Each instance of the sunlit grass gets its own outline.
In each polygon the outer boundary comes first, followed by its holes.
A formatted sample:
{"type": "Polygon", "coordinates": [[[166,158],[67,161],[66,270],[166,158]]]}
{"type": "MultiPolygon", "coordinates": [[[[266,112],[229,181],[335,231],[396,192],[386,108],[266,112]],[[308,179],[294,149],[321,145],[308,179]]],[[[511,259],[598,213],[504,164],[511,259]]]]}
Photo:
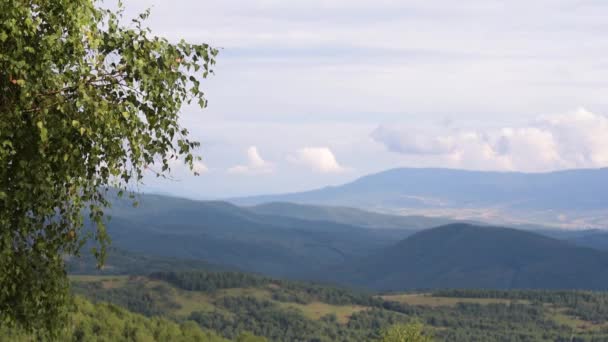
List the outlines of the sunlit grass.
{"type": "Polygon", "coordinates": [[[512,303],[527,304],[529,302],[520,300],[514,301],[506,299],[486,298],[463,298],[441,297],[436,297],[429,294],[397,294],[395,295],[389,295],[381,296],[384,300],[397,302],[412,305],[421,305],[432,307],[448,306],[451,307],[455,306],[460,303],[472,303],[485,305],[490,304],[508,304],[512,303]]]}

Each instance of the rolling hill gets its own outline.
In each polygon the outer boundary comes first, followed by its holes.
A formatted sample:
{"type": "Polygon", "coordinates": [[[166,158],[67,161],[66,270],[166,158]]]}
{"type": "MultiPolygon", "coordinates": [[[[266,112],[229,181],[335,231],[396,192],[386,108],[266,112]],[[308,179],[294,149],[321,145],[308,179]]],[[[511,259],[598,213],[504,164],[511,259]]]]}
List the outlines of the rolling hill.
{"type": "Polygon", "coordinates": [[[279,203],[274,203],[245,208],[222,202],[197,201],[157,195],[139,195],[139,208],[133,208],[129,200],[115,200],[108,227],[113,243],[106,269],[102,272],[96,272],[92,258],[86,254],[82,259],[74,258],[69,263],[71,274],[145,274],[152,271],[233,269],[295,279],[324,280],[362,287],[386,289],[462,287],[515,288],[601,288],[603,276],[591,277],[586,273],[581,276],[572,272],[599,272],[604,270],[605,257],[602,252],[578,247],[574,244],[599,248],[604,246],[602,231],[573,232],[546,230],[542,234],[556,236],[561,240],[513,229],[481,228],[468,225],[447,225],[455,229],[429,229],[430,224],[443,222],[441,218],[405,217],[372,213],[356,209],[279,203]]]}
{"type": "Polygon", "coordinates": [[[182,259],[155,255],[148,255],[111,247],[108,251],[103,268],[101,270],[97,268],[97,261],[91,253],[84,253],[79,257],[65,257],[68,273],[72,275],[146,275],[152,272],[171,271],[188,271],[192,270],[221,271],[237,271],[227,266],[222,266],[211,264],[203,260],[182,259]]]}
{"type": "Polygon", "coordinates": [[[413,230],[403,227],[399,229],[377,229],[321,220],[305,220],[291,217],[262,214],[224,202],[195,201],[158,195],[139,195],[139,208],[133,208],[129,200],[115,200],[110,214],[111,218],[107,225],[114,247],[131,253],[178,259],[205,260],[211,264],[234,267],[238,269],[272,275],[301,278],[332,265],[338,265],[350,259],[364,256],[372,252],[388,246],[397,241],[412,234],[413,230]]]}
{"type": "Polygon", "coordinates": [[[370,257],[354,261],[333,273],[333,280],[364,287],[388,291],[410,289],[435,288],[549,289],[586,289],[603,290],[608,289],[608,253],[576,245],[529,232],[506,228],[476,226],[465,224],[452,224],[417,233],[390,247],[370,257]]]}
{"type": "Polygon", "coordinates": [[[608,227],[608,169],[585,169],[543,173],[490,172],[445,169],[401,168],[370,175],[340,186],[330,187],[305,192],[231,199],[231,202],[241,205],[254,205],[271,202],[290,202],[304,204],[346,206],[378,211],[406,214],[442,216],[457,219],[476,220],[504,224],[532,223],[580,228],[587,227],[608,227]]]}

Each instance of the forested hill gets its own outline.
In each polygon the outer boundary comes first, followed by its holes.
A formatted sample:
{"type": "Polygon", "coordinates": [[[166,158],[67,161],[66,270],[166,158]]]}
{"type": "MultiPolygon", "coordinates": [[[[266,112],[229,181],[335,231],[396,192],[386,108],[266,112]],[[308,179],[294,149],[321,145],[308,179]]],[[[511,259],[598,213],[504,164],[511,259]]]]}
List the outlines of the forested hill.
{"type": "Polygon", "coordinates": [[[504,289],[526,288],[547,289],[592,289],[603,290],[608,289],[608,253],[578,246],[529,232],[506,228],[492,227],[482,227],[464,224],[453,224],[420,232],[372,256],[352,262],[340,270],[333,273],[333,279],[346,283],[382,290],[398,290],[422,288],[481,288],[504,289]]]}
{"type": "Polygon", "coordinates": [[[473,341],[605,341],[608,336],[605,326],[608,322],[608,296],[604,293],[568,291],[492,291],[466,290],[417,293],[393,293],[384,295],[356,292],[346,289],[317,284],[290,281],[234,272],[162,272],[147,276],[80,276],[72,278],[74,291],[95,301],[109,301],[145,315],[170,317],[178,321],[190,320],[231,340],[252,342],[256,339],[238,339],[245,331],[264,337],[271,341],[334,342],[378,341],[381,330],[393,325],[417,320],[425,325],[428,333],[434,336],[434,341],[466,342],[473,341]]]}
{"type": "Polygon", "coordinates": [[[114,247],[129,252],[166,258],[201,260],[213,264],[231,267],[246,271],[257,272],[270,275],[303,278],[333,265],[338,265],[347,260],[361,257],[385,247],[412,234],[415,230],[405,226],[395,229],[379,229],[317,219],[305,219],[259,213],[224,202],[198,201],[155,195],[138,195],[139,206],[134,209],[129,200],[115,200],[110,214],[111,218],[107,225],[114,247]]]}
{"type": "MultiPolygon", "coordinates": [[[[104,274],[145,274],[154,271],[203,269],[212,270],[229,269],[295,279],[332,281],[350,286],[390,289],[463,287],[504,288],[569,288],[604,289],[606,261],[605,252],[577,247],[571,243],[519,230],[466,225],[450,225],[441,228],[419,231],[420,227],[435,219],[404,217],[370,213],[354,209],[277,203],[245,208],[222,202],[208,202],[153,195],[140,195],[139,207],[134,209],[128,200],[115,201],[107,227],[114,243],[104,274]]],[[[589,238],[603,232],[590,231],[577,233],[555,233],[577,243],[602,247],[600,239],[589,238]]],[[[85,252],[85,257],[70,259],[70,272],[75,273],[96,273],[93,260],[85,252]]]]}

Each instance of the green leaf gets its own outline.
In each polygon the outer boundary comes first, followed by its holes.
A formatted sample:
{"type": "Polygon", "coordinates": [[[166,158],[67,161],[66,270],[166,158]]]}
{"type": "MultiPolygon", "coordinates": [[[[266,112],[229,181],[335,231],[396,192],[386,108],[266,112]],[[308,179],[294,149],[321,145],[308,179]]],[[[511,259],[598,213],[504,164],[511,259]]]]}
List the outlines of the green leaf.
{"type": "Polygon", "coordinates": [[[40,138],[43,143],[48,141],[48,131],[43,122],[42,121],[38,121],[37,124],[38,129],[39,127],[40,133],[40,138]]]}
{"type": "MultiPolygon", "coordinates": [[[[96,242],[98,263],[103,264],[105,252],[110,240],[103,226],[104,211],[109,204],[103,194],[108,187],[126,189],[141,182],[146,166],[157,160],[168,160],[170,156],[185,158],[197,145],[187,139],[188,132],[181,127],[180,117],[182,105],[192,100],[204,108],[206,101],[199,87],[205,75],[201,72],[191,75],[191,69],[211,72],[213,49],[206,44],[172,43],[163,38],[149,37],[149,30],[144,25],[145,14],[136,20],[136,25],[126,27],[120,11],[98,8],[95,0],[61,1],[0,1],[0,73],[6,86],[2,95],[2,110],[0,122],[0,195],[3,200],[0,206],[0,322],[15,322],[30,330],[58,331],[65,326],[65,310],[69,296],[63,256],[79,253],[88,236],[80,234],[84,221],[83,212],[89,209],[91,222],[96,223],[96,242]],[[1,242],[14,240],[15,235],[22,237],[23,244],[1,242]],[[32,249],[31,242],[39,240],[37,247],[32,249]],[[193,58],[192,53],[208,58],[193,58]],[[183,132],[178,143],[177,132],[183,132]]],[[[41,340],[62,340],[58,338],[41,338],[41,340]]]]}

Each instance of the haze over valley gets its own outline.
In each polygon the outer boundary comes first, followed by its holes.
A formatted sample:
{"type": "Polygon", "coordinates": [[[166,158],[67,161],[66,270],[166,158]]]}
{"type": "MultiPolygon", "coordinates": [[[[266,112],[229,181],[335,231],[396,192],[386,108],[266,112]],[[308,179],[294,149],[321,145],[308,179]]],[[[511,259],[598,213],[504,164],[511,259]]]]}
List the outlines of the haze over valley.
{"type": "MultiPolygon", "coordinates": [[[[442,169],[397,169],[365,177],[345,185],[301,193],[232,199],[232,203],[220,201],[200,201],[153,194],[138,194],[138,208],[134,211],[129,200],[124,199],[114,202],[108,228],[113,237],[113,248],[142,255],[205,262],[218,267],[293,279],[314,280],[364,288],[392,291],[425,288],[480,288],[509,289],[513,288],[604,289],[602,274],[608,274],[608,231],[556,221],[562,225],[516,224],[514,229],[491,218],[431,217],[396,214],[406,205],[422,211],[450,205],[454,210],[503,205],[505,214],[519,210],[524,213],[543,211],[562,212],[575,209],[580,215],[603,208],[602,197],[592,195],[604,186],[605,169],[568,171],[545,174],[495,173],[442,169]],[[440,204],[410,199],[429,196],[442,200],[440,204]],[[362,209],[372,205],[390,214],[362,209]]],[[[105,267],[111,272],[125,272],[111,262],[105,267]]]]}

